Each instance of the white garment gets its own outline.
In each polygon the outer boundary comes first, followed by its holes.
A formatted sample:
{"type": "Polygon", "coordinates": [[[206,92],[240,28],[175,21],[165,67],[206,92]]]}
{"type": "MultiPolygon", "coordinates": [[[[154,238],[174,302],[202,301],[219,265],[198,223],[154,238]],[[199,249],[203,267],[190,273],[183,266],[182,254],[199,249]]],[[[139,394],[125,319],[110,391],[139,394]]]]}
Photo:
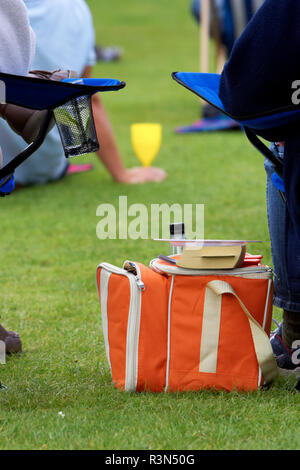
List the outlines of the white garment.
{"type": "MultiPolygon", "coordinates": [[[[84,0],[24,0],[28,13],[29,19],[36,36],[36,53],[31,69],[52,70],[59,68],[74,70],[80,75],[85,67],[94,65],[96,59],[95,54],[95,34],[91,12],[84,0]]],[[[47,136],[40,149],[36,152],[17,168],[15,172],[15,182],[25,185],[32,184],[43,184],[59,178],[64,174],[68,162],[65,157],[58,131],[56,126],[47,136]]],[[[24,142],[22,138],[14,133],[4,122],[0,129],[0,146],[2,147],[4,163],[8,162],[24,148],[24,142]]]]}
{"type": "Polygon", "coordinates": [[[0,0],[0,72],[9,73],[20,75],[26,75],[30,69],[31,63],[34,57],[35,45],[35,36],[30,26],[26,9],[23,0],[0,0]]]}

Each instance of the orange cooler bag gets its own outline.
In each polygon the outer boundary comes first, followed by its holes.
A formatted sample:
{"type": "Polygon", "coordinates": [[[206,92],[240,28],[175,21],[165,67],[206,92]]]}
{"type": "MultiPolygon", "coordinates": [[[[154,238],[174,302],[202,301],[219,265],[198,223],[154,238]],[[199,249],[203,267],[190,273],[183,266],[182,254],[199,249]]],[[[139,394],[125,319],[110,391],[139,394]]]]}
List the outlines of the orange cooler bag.
{"type": "Polygon", "coordinates": [[[277,374],[277,368],[269,340],[271,321],[273,286],[272,272],[269,267],[258,266],[227,270],[194,270],[179,268],[157,259],[151,261],[150,267],[134,262],[125,262],[122,269],[104,262],[97,267],[97,284],[101,308],[102,324],[106,353],[114,385],[124,391],[140,391],[149,390],[153,392],[199,390],[205,388],[213,388],[223,390],[255,390],[272,381],[277,374]]]}

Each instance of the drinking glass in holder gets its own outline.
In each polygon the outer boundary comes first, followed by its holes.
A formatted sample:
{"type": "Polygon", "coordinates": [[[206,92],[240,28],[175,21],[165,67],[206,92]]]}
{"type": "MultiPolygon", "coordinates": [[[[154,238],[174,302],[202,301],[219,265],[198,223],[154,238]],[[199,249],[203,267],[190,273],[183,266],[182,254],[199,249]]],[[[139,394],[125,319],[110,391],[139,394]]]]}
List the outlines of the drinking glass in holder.
{"type": "Polygon", "coordinates": [[[96,132],[93,115],[91,101],[91,96],[82,96],[68,102],[54,110],[54,116],[61,138],[66,158],[92,153],[99,149],[99,145],[96,132]]]}

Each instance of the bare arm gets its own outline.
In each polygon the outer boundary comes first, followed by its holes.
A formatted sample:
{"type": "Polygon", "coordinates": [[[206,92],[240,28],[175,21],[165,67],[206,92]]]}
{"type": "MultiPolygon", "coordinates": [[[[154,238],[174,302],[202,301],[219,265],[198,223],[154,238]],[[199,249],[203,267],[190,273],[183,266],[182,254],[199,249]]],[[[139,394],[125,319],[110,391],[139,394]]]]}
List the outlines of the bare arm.
{"type": "MultiPolygon", "coordinates": [[[[165,172],[158,168],[142,168],[144,167],[130,169],[126,169],[122,161],[121,157],[109,118],[98,94],[95,94],[92,99],[93,112],[96,130],[100,144],[100,148],[97,155],[112,176],[115,181],[125,183],[142,183],[148,181],[162,181],[166,176],[165,172]]],[[[92,67],[86,67],[83,73],[83,78],[90,78],[92,75],[92,67]]]]}
{"type": "MultiPolygon", "coordinates": [[[[95,123],[96,130],[100,144],[100,148],[97,154],[100,159],[112,176],[117,181],[121,181],[125,178],[126,170],[123,164],[117,145],[110,122],[104,107],[100,99],[99,94],[95,94],[92,98],[92,104],[95,123]]],[[[91,67],[86,67],[83,74],[84,78],[90,78],[92,69],[91,67]]]]}

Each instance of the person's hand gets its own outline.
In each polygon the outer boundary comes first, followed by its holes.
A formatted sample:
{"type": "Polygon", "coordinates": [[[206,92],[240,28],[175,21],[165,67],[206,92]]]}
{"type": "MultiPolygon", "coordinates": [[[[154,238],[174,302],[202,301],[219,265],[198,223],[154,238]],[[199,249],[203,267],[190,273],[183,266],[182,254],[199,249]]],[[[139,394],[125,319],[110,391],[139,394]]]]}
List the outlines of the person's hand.
{"type": "Polygon", "coordinates": [[[162,182],[166,178],[167,174],[163,169],[154,167],[133,167],[135,168],[127,169],[121,177],[116,180],[119,182],[129,184],[139,184],[149,182],[162,182]]]}

